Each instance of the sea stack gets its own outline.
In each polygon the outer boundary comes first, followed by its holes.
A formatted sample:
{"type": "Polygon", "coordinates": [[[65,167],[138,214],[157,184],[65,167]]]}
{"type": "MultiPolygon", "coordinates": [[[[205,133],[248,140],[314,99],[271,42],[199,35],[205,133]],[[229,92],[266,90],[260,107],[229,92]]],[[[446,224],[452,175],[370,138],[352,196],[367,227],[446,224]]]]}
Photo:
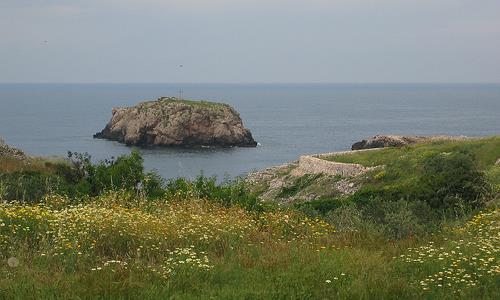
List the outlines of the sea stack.
{"type": "Polygon", "coordinates": [[[163,146],[196,147],[206,146],[219,147],[230,147],[234,146],[245,147],[254,147],[258,144],[253,138],[251,132],[244,127],[238,112],[226,104],[203,101],[193,101],[180,99],[172,97],[161,97],[156,100],[144,102],[132,107],[120,108],[112,108],[112,118],[101,132],[95,134],[93,138],[99,138],[117,141],[132,146],[163,146]]]}

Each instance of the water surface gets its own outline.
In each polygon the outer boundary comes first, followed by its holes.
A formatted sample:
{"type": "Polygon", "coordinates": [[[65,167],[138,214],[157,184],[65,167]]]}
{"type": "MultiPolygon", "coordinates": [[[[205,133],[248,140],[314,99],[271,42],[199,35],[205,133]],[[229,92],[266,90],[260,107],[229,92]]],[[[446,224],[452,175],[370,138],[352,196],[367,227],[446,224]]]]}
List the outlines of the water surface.
{"type": "Polygon", "coordinates": [[[182,176],[193,177],[203,171],[205,175],[216,175],[220,178],[236,176],[255,170],[297,159],[299,155],[349,149],[353,142],[376,134],[453,135],[485,136],[500,134],[500,85],[424,85],[420,84],[396,85],[323,85],[319,84],[287,85],[162,84],[0,84],[0,134],[7,143],[20,148],[33,155],[66,155],[67,151],[89,152],[96,160],[131,152],[131,148],[115,142],[93,139],[92,135],[103,128],[110,118],[112,107],[133,105],[144,100],[155,99],[160,96],[177,96],[179,89],[183,89],[183,97],[187,99],[202,99],[228,103],[239,111],[246,127],[250,129],[260,146],[256,148],[206,149],[141,149],[147,169],[155,169],[166,178],[182,176]]]}

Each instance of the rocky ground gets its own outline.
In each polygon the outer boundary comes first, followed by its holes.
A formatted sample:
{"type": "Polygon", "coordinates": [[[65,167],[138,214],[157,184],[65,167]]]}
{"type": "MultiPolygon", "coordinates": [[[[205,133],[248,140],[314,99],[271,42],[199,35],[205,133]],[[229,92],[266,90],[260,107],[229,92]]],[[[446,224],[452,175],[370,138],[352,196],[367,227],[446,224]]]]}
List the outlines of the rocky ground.
{"type": "Polygon", "coordinates": [[[343,196],[352,194],[360,188],[363,175],[352,177],[345,177],[322,174],[305,174],[298,176],[295,171],[298,167],[298,161],[283,165],[269,168],[264,170],[252,173],[247,176],[245,181],[250,190],[258,194],[260,199],[265,202],[276,202],[280,204],[287,204],[305,201],[310,201],[326,197],[343,196]]]}
{"type": "Polygon", "coordinates": [[[26,157],[25,153],[24,152],[20,150],[9,146],[0,138],[0,158],[5,157],[10,158],[21,159],[25,159],[26,157]]]}
{"type": "Polygon", "coordinates": [[[372,137],[353,144],[351,148],[353,150],[370,149],[374,148],[393,147],[401,147],[407,145],[418,143],[441,140],[453,140],[460,141],[469,139],[473,139],[471,137],[461,136],[411,136],[389,135],[376,135],[372,137]]]}

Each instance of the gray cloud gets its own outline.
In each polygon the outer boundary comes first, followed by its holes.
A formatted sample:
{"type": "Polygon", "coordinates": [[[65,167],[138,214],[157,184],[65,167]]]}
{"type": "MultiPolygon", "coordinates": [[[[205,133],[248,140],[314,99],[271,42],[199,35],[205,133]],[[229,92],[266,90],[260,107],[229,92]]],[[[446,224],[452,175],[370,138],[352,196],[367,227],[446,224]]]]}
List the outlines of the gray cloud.
{"type": "Polygon", "coordinates": [[[408,1],[384,0],[375,1],[347,0],[239,0],[185,0],[181,1],[165,0],[118,0],[32,1],[1,1],[0,11],[0,82],[264,82],[500,82],[500,8],[499,1],[432,0],[408,1]]]}

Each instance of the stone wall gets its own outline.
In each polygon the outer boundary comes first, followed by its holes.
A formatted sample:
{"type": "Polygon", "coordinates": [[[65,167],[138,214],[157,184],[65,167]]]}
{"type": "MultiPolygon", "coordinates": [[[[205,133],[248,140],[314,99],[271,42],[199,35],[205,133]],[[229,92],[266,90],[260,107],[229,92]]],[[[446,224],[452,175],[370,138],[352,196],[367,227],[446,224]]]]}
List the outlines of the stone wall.
{"type": "MultiPolygon", "coordinates": [[[[343,177],[353,177],[372,169],[372,168],[365,167],[359,164],[351,163],[344,163],[329,161],[323,158],[336,155],[351,154],[358,151],[344,151],[340,152],[336,152],[313,155],[309,155],[301,156],[299,160],[298,167],[292,171],[292,175],[297,176],[302,176],[306,174],[325,174],[334,176],[339,175],[343,177]]],[[[381,149],[367,149],[365,150],[357,150],[360,151],[376,151],[381,149]]]]}
{"type": "Polygon", "coordinates": [[[329,161],[312,156],[300,156],[298,167],[292,171],[292,175],[299,176],[306,174],[319,174],[321,173],[334,176],[339,175],[343,177],[349,177],[356,176],[360,174],[365,172],[370,169],[358,164],[348,163],[342,163],[329,161]]]}

